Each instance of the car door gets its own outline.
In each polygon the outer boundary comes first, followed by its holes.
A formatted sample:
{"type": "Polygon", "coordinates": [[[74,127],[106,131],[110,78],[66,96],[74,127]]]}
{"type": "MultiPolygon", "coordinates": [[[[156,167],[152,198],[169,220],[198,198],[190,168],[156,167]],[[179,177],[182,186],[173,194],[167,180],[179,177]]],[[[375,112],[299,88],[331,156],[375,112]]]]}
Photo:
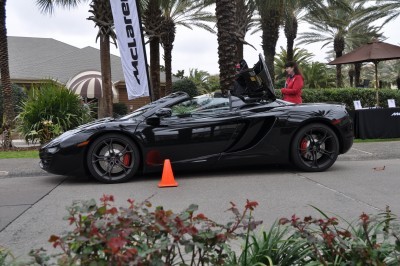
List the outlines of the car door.
{"type": "Polygon", "coordinates": [[[160,118],[160,123],[156,126],[148,126],[141,132],[146,135],[146,150],[154,152],[162,159],[169,159],[175,163],[192,161],[201,162],[211,162],[217,160],[220,153],[227,149],[233,143],[235,134],[236,134],[241,120],[238,114],[229,110],[229,106],[214,108],[200,108],[197,110],[193,110],[188,114],[181,114],[176,113],[169,117],[160,118]]]}

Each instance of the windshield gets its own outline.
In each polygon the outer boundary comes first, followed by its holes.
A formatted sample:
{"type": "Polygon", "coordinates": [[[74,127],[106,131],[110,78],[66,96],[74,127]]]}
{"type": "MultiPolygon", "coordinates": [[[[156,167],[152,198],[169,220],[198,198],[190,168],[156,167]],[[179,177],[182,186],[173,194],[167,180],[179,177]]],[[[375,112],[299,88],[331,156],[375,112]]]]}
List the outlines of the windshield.
{"type": "Polygon", "coordinates": [[[194,114],[199,115],[214,114],[229,111],[229,98],[221,97],[215,97],[211,94],[206,94],[197,96],[189,100],[171,106],[172,111],[172,115],[180,116],[181,115],[189,114],[193,115],[194,114]]]}
{"type": "Polygon", "coordinates": [[[186,93],[182,92],[175,92],[157,100],[153,102],[148,103],[147,105],[143,106],[140,108],[127,115],[120,118],[121,119],[131,119],[142,115],[148,111],[154,108],[165,105],[172,100],[177,99],[184,97],[184,98],[189,96],[186,93]]]}

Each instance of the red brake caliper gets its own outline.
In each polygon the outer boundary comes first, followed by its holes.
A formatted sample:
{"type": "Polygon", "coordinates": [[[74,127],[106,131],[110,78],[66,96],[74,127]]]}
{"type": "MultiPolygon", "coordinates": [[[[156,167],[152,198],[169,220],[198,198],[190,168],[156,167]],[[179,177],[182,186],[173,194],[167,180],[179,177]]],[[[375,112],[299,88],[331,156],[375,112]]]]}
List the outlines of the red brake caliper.
{"type": "Polygon", "coordinates": [[[308,140],[305,138],[303,138],[300,144],[300,149],[303,156],[306,154],[308,145],[308,140]]]}
{"type": "Polygon", "coordinates": [[[123,159],[123,163],[125,166],[129,166],[131,162],[131,155],[130,153],[126,153],[125,155],[124,153],[123,159]]]}

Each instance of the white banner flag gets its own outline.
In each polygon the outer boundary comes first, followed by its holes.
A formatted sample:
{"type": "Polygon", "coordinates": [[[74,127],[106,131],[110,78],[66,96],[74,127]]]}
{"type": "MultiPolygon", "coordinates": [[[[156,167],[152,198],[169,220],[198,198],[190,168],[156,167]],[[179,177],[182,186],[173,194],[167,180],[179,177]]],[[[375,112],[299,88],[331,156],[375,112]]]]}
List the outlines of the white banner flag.
{"type": "Polygon", "coordinates": [[[136,0],[110,0],[113,15],[117,38],[117,41],[119,48],[129,101],[135,98],[149,96],[149,84],[147,63],[145,50],[138,9],[136,0]]]}

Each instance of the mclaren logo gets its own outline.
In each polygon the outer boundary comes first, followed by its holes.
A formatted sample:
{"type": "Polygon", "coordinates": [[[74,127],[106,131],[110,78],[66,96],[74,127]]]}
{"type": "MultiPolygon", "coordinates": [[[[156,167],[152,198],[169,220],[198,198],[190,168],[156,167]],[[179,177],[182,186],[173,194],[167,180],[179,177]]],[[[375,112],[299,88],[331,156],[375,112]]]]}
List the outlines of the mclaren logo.
{"type": "Polygon", "coordinates": [[[124,21],[126,32],[128,38],[131,38],[131,41],[127,44],[130,51],[131,61],[131,62],[133,69],[133,74],[138,84],[140,85],[139,73],[138,66],[138,56],[134,28],[132,24],[132,19],[128,18],[131,14],[129,3],[127,3],[127,0],[121,0],[121,4],[122,12],[124,16],[124,21]]]}
{"type": "Polygon", "coordinates": [[[400,112],[396,112],[392,113],[391,117],[392,116],[400,116],[400,112]]]}

